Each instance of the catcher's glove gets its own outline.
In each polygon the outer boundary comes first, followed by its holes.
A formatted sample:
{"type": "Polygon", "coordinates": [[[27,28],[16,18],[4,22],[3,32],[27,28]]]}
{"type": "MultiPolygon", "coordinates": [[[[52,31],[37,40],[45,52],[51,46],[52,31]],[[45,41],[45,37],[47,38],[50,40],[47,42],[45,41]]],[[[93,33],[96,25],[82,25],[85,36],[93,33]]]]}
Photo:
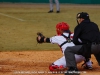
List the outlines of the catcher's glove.
{"type": "Polygon", "coordinates": [[[41,33],[39,32],[36,34],[38,35],[36,39],[38,43],[43,43],[44,41],[45,36],[41,33]]]}

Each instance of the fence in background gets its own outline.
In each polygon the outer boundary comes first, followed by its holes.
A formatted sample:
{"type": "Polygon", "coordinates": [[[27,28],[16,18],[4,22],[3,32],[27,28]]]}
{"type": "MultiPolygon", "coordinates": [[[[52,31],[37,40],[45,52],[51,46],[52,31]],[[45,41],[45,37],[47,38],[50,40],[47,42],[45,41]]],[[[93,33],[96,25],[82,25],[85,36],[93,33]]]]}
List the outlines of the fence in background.
{"type": "MultiPolygon", "coordinates": [[[[78,4],[100,4],[100,0],[59,0],[60,3],[65,3],[78,4]]],[[[20,3],[49,3],[49,0],[0,0],[0,2],[8,2],[17,3],[15,2],[20,3]]]]}

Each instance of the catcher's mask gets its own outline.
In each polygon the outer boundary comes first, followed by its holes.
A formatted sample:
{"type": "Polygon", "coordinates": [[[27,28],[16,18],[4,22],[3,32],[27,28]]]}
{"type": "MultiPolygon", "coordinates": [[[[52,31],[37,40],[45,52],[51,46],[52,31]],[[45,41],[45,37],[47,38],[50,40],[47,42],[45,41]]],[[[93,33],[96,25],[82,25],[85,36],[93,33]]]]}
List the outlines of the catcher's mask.
{"type": "Polygon", "coordinates": [[[65,32],[69,31],[69,25],[67,23],[63,22],[59,23],[56,25],[56,31],[58,35],[61,35],[62,34],[61,31],[65,31],[65,32]]]}
{"type": "Polygon", "coordinates": [[[79,18],[83,18],[85,20],[89,20],[89,14],[86,12],[81,12],[79,13],[78,13],[76,17],[77,21],[77,22],[79,25],[78,20],[79,18]]]}

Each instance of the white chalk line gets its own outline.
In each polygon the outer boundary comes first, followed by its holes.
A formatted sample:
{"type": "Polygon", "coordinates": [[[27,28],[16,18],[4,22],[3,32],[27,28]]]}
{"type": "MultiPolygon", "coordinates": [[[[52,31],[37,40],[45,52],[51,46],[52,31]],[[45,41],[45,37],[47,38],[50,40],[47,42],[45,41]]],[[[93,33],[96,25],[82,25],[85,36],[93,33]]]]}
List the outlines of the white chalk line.
{"type": "Polygon", "coordinates": [[[18,18],[12,16],[2,13],[0,13],[0,15],[1,15],[11,18],[16,19],[20,21],[25,21],[25,20],[18,18]]]}

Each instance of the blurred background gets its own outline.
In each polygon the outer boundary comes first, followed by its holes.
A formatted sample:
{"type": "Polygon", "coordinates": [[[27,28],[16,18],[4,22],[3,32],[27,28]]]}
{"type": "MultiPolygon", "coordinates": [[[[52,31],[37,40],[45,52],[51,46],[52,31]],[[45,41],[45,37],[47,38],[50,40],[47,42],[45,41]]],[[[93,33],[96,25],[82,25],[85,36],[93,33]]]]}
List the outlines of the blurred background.
{"type": "Polygon", "coordinates": [[[56,13],[56,7],[54,4],[54,12],[52,13],[47,13],[49,10],[49,0],[0,0],[0,51],[16,51],[33,50],[60,50],[58,46],[59,45],[50,44],[46,43],[42,44],[38,44],[36,40],[37,35],[36,34],[37,32],[41,32],[47,37],[51,37],[56,35],[56,32],[55,27],[57,23],[61,22],[65,22],[69,24],[70,25],[70,29],[73,33],[74,30],[74,28],[77,24],[76,19],[76,14],[79,12],[88,12],[90,16],[91,21],[92,21],[98,24],[98,25],[100,29],[100,0],[59,0],[60,4],[60,7],[61,13],[56,13]]]}
{"type": "MultiPolygon", "coordinates": [[[[100,0],[59,0],[60,3],[66,3],[79,4],[100,4],[100,0]]],[[[23,3],[49,3],[49,0],[0,0],[0,2],[7,2],[20,3],[20,2],[23,3]]]]}

